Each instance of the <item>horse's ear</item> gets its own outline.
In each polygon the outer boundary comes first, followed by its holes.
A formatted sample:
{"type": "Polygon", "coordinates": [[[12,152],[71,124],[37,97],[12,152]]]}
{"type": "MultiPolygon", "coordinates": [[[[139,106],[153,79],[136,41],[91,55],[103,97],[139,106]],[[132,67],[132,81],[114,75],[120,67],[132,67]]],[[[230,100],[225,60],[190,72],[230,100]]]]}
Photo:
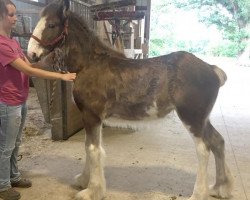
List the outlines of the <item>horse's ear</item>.
{"type": "Polygon", "coordinates": [[[70,0],[63,0],[63,15],[66,19],[68,17],[70,8],[70,0]]]}

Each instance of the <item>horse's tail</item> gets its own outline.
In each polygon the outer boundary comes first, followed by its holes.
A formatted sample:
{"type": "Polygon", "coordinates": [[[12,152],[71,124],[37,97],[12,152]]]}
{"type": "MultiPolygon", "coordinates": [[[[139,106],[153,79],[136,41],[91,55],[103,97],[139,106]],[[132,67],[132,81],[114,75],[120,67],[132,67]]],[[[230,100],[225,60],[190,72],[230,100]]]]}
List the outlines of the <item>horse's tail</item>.
{"type": "Polygon", "coordinates": [[[226,74],[223,70],[218,67],[214,65],[212,66],[214,71],[218,77],[220,81],[220,86],[223,86],[225,83],[227,79],[227,75],[226,74]]]}

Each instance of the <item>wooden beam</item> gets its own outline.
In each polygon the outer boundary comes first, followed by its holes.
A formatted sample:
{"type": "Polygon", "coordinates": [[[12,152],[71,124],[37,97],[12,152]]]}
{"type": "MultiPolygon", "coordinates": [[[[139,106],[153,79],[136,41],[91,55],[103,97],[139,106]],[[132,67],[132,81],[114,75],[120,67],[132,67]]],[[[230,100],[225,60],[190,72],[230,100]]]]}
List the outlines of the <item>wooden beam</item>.
{"type": "Polygon", "coordinates": [[[144,58],[147,58],[148,57],[149,47],[150,31],[150,21],[151,5],[151,0],[147,0],[147,6],[148,8],[146,13],[145,22],[145,28],[144,37],[145,41],[143,46],[145,46],[144,50],[146,50],[142,53],[144,54],[144,58]]]}
{"type": "Polygon", "coordinates": [[[136,5],[135,10],[140,11],[138,10],[142,10],[146,11],[147,10],[147,6],[137,6],[136,5]]]}
{"type": "Polygon", "coordinates": [[[117,8],[129,6],[134,5],[135,7],[136,3],[136,0],[121,0],[123,1],[111,2],[112,3],[99,4],[91,6],[90,9],[92,12],[104,10],[107,10],[117,8]]]}
{"type": "Polygon", "coordinates": [[[32,34],[33,33],[23,33],[21,34],[13,32],[12,34],[11,32],[11,36],[14,37],[19,37],[30,38],[32,34]]]}
{"type": "Polygon", "coordinates": [[[105,33],[110,45],[112,45],[112,42],[110,36],[108,32],[107,26],[105,21],[103,21],[103,22],[105,33]]]}
{"type": "Polygon", "coordinates": [[[105,12],[101,11],[103,12],[97,12],[94,16],[93,14],[93,19],[97,21],[108,20],[118,19],[119,20],[139,20],[144,18],[145,14],[144,12],[134,11],[109,11],[105,12]]]}
{"type": "Polygon", "coordinates": [[[40,12],[40,11],[32,9],[18,9],[17,12],[18,16],[20,13],[21,15],[26,14],[37,14],[37,16],[40,12]]]}

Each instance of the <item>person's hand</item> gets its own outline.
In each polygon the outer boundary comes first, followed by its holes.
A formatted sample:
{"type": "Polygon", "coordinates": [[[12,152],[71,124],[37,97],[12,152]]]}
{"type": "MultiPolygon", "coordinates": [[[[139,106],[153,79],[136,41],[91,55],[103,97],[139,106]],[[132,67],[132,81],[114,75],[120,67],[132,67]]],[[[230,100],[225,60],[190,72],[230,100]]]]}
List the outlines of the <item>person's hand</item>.
{"type": "Polygon", "coordinates": [[[73,81],[76,77],[76,73],[65,73],[67,74],[62,74],[62,80],[67,81],[73,81]]]}

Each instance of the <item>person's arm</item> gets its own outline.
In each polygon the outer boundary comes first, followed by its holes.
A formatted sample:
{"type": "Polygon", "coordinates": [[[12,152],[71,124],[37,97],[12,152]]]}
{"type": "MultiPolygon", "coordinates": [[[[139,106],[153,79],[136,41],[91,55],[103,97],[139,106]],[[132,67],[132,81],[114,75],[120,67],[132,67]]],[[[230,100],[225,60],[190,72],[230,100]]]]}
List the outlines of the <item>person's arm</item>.
{"type": "Polygon", "coordinates": [[[46,79],[60,79],[66,81],[72,81],[75,79],[76,75],[76,73],[71,73],[63,74],[55,72],[46,71],[41,69],[32,67],[30,63],[26,57],[26,62],[21,59],[22,58],[17,58],[17,59],[10,63],[10,65],[20,71],[21,71],[27,75],[32,76],[38,77],[46,79]]]}

